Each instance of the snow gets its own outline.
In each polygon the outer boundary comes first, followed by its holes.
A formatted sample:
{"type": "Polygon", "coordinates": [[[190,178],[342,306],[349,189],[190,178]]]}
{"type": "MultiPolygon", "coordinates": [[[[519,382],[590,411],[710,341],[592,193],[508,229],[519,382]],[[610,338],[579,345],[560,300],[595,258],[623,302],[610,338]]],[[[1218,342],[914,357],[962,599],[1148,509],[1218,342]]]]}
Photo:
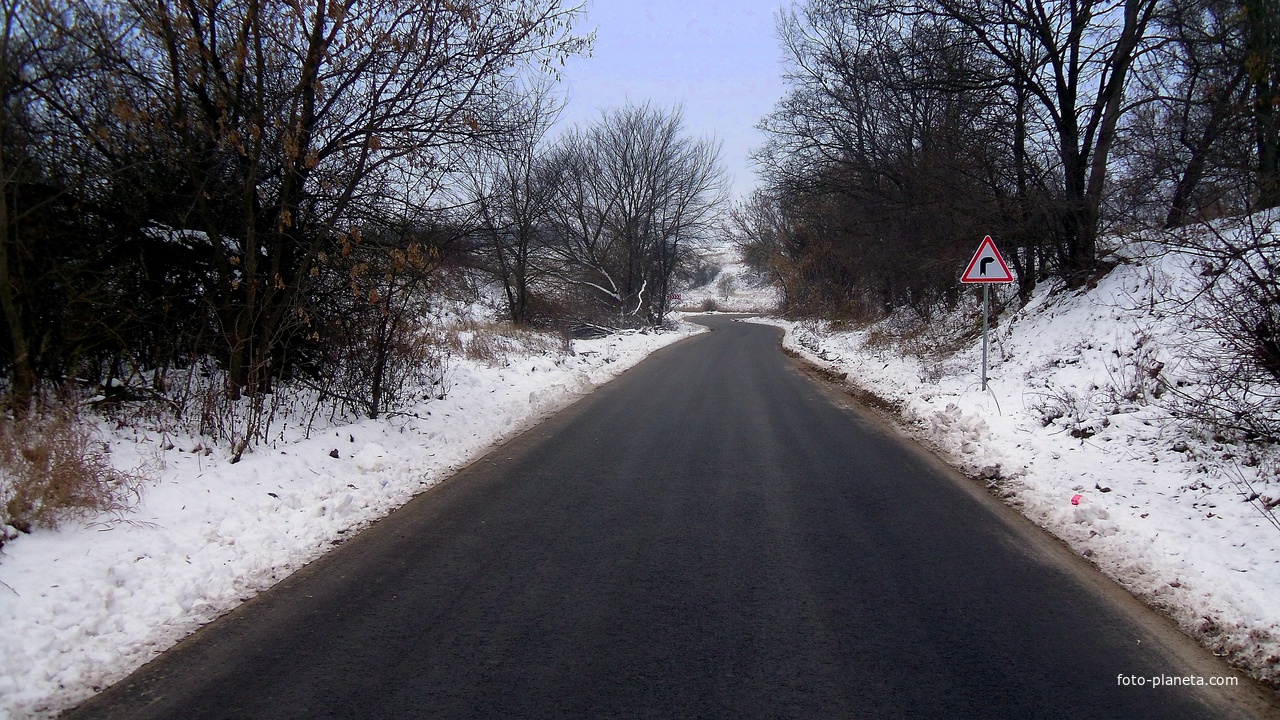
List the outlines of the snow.
{"type": "MultiPolygon", "coordinates": [[[[1280,682],[1280,533],[1240,494],[1241,479],[1276,497],[1280,489],[1262,475],[1276,460],[1263,448],[1235,444],[1175,421],[1150,374],[1194,386],[1200,369],[1186,361],[1188,344],[1201,341],[1181,299],[1196,287],[1195,258],[1175,252],[1149,253],[1130,249],[1117,257],[1124,262],[1086,291],[1043,285],[1024,307],[1000,315],[993,327],[989,393],[979,389],[980,317],[974,298],[920,328],[898,317],[863,329],[774,319],[762,320],[786,329],[785,345],[893,405],[905,429],[1064,541],[1138,596],[1169,614],[1189,633],[1259,678],[1280,682]]],[[[652,351],[701,329],[686,325],[674,333],[624,335],[574,343],[576,354],[513,354],[500,363],[455,359],[448,372],[446,397],[419,404],[400,415],[325,427],[307,435],[297,422],[275,442],[230,465],[222,451],[206,449],[199,438],[131,428],[103,431],[120,468],[152,465],[158,476],[134,511],[19,536],[0,551],[0,718],[50,717],[124,676],[194,630],[279,580],[502,442],[619,374],[652,351]]],[[[776,304],[776,291],[756,283],[726,247],[717,262],[734,286],[725,298],[715,282],[685,295],[694,304],[703,292],[726,310],[756,310],[776,304]]],[[[1008,287],[992,295],[1010,301],[1008,287]]]]}
{"type": "Polygon", "coordinates": [[[891,406],[901,427],[1062,540],[1134,594],[1170,615],[1185,631],[1239,667],[1275,686],[1280,678],[1280,535],[1245,492],[1244,480],[1270,498],[1278,498],[1275,448],[1234,442],[1176,418],[1154,378],[1194,388],[1207,370],[1188,361],[1193,344],[1211,342],[1188,309],[1199,286],[1196,257],[1165,247],[1130,242],[1113,257],[1121,263],[1092,287],[1076,291],[1045,283],[1020,310],[1009,286],[992,295],[1012,303],[992,331],[988,392],[981,391],[981,292],[971,293],[956,311],[940,315],[926,325],[898,316],[864,328],[770,318],[753,320],[783,327],[785,346],[891,406]]]}
{"type": "Polygon", "coordinates": [[[738,249],[730,243],[710,247],[704,254],[704,260],[721,270],[707,285],[683,291],[681,306],[684,311],[712,314],[716,312],[737,313],[767,313],[777,307],[780,296],[776,288],[751,271],[740,259],[738,249]]]}
{"type": "Polygon", "coordinates": [[[449,394],[393,416],[326,427],[307,436],[296,428],[282,433],[283,440],[245,455],[240,463],[228,463],[222,451],[205,450],[199,438],[126,428],[109,432],[104,438],[121,468],[147,464],[162,468],[134,511],[122,517],[104,517],[20,536],[0,551],[0,718],[50,717],[120,679],[186,635],[268,587],[504,441],[613,378],[657,349],[706,328],[683,323],[676,332],[625,334],[573,343],[576,354],[514,354],[495,364],[457,358],[449,368],[449,394]]]}

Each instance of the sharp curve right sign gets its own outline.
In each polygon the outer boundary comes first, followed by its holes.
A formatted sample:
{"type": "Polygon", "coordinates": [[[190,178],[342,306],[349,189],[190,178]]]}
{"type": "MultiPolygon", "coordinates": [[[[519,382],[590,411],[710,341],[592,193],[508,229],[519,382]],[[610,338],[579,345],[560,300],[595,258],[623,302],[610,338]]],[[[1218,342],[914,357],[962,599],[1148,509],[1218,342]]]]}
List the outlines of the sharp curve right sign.
{"type": "Polygon", "coordinates": [[[968,266],[961,279],[961,283],[1010,283],[1014,281],[1013,277],[1008,266],[999,252],[990,236],[986,236],[983,240],[968,266]]]}
{"type": "Polygon", "coordinates": [[[989,284],[1013,283],[1012,273],[989,235],[984,238],[961,278],[961,283],[976,283],[983,284],[983,347],[981,385],[983,392],[987,391],[989,303],[989,284]]]}

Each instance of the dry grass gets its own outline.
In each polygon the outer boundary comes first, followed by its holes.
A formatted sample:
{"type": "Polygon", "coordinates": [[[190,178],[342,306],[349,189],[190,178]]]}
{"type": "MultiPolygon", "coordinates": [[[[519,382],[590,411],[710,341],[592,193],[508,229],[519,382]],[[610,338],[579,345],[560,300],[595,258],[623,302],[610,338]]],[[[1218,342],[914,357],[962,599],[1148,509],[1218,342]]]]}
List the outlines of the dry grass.
{"type": "Polygon", "coordinates": [[[980,308],[977,315],[960,311],[950,311],[940,307],[923,317],[914,313],[901,312],[881,320],[869,328],[864,344],[868,349],[889,350],[918,358],[939,360],[956,353],[980,336],[981,321],[980,308]]]}
{"type": "Polygon", "coordinates": [[[506,365],[512,357],[522,357],[534,355],[559,355],[566,351],[564,338],[558,333],[541,332],[504,323],[473,323],[466,326],[453,335],[453,341],[458,352],[466,358],[496,367],[506,365]]]}
{"type": "Polygon", "coordinates": [[[7,525],[26,533],[37,527],[53,528],[64,520],[87,517],[103,512],[123,513],[138,501],[145,478],[139,470],[124,472],[113,467],[89,426],[80,420],[73,407],[41,408],[21,420],[0,416],[0,526],[7,525]]]}

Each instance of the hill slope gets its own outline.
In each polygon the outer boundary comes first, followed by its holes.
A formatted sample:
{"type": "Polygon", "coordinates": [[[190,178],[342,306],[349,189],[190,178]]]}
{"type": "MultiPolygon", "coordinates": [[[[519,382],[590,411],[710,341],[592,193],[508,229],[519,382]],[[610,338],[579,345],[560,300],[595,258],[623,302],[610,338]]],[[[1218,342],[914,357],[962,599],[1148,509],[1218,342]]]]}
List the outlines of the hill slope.
{"type": "MultiPolygon", "coordinates": [[[[904,428],[1064,541],[1138,596],[1172,616],[1184,630],[1271,686],[1280,688],[1280,527],[1275,521],[1280,492],[1276,447],[1186,419],[1188,400],[1221,387],[1215,369],[1203,362],[1222,342],[1205,296],[1204,254],[1146,240],[1128,242],[1107,259],[1117,265],[1091,287],[1071,292],[1056,284],[1042,285],[1024,307],[1001,314],[992,331],[989,392],[981,391],[981,293],[967,296],[959,307],[926,321],[899,315],[858,330],[826,323],[767,320],[786,329],[785,345],[894,407],[904,428]]],[[[998,297],[1008,309],[1018,305],[1006,288],[998,297]]],[[[1254,395],[1274,395],[1275,388],[1252,387],[1254,395]]]]}

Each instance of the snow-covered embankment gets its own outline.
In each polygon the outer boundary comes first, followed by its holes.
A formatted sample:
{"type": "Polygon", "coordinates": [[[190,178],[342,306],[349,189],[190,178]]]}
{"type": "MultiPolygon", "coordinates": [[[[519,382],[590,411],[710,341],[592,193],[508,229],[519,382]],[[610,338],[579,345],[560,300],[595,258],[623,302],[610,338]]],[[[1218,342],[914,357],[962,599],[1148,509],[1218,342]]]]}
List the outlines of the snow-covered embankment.
{"type": "Polygon", "coordinates": [[[659,334],[633,333],[574,343],[576,355],[516,354],[497,364],[458,359],[450,364],[447,397],[422,403],[390,416],[302,432],[310,420],[305,414],[283,420],[282,439],[229,465],[222,450],[206,448],[201,438],[125,428],[105,435],[115,463],[127,468],[148,461],[162,468],[135,510],[123,517],[68,524],[57,530],[39,530],[3,545],[0,561],[0,718],[47,717],[116,681],[186,635],[279,580],[500,443],[613,378],[655,350],[706,328],[683,323],[678,331],[659,334]]]}
{"type": "Polygon", "coordinates": [[[1120,264],[1091,288],[1071,292],[1051,285],[1041,286],[1026,306],[1003,317],[992,333],[990,393],[980,389],[981,339],[971,330],[956,349],[945,348],[955,328],[980,326],[980,306],[973,297],[957,312],[934,319],[940,328],[916,328],[914,337],[903,337],[889,321],[858,330],[775,319],[761,320],[785,328],[785,346],[894,405],[903,428],[1067,543],[1136,595],[1171,615],[1183,628],[1213,650],[1273,686],[1280,684],[1280,532],[1260,510],[1263,501],[1280,499],[1275,448],[1232,441],[1176,418],[1159,385],[1192,387],[1198,381],[1182,355],[1189,343],[1200,342],[1194,319],[1179,311],[1197,286],[1195,258],[1171,251],[1117,256],[1120,264]]]}

